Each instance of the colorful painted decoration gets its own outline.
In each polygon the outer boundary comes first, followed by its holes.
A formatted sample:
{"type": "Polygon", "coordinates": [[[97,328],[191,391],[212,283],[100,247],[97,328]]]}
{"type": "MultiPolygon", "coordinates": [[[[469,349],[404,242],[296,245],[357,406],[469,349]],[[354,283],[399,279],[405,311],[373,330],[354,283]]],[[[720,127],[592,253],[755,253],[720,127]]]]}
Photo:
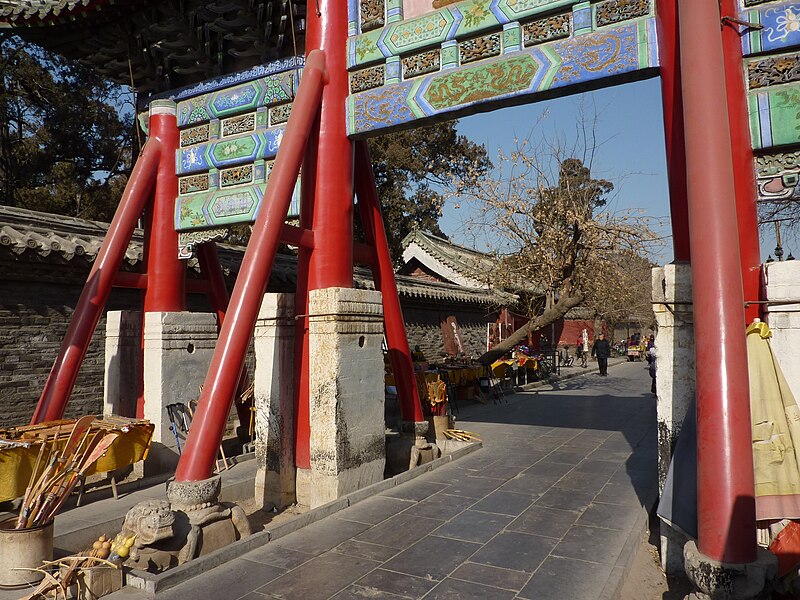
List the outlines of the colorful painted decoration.
{"type": "Polygon", "coordinates": [[[760,201],[772,202],[792,200],[800,202],[800,151],[795,151],[756,156],[756,174],[760,201]]]}
{"type": "MultiPolygon", "coordinates": [[[[175,213],[175,229],[183,233],[200,231],[241,223],[253,222],[263,197],[272,162],[278,151],[291,110],[298,72],[291,64],[289,70],[277,71],[268,66],[246,72],[268,72],[265,77],[243,78],[235,74],[226,78],[232,85],[199,84],[196,88],[198,95],[188,96],[182,91],[182,99],[177,103],[180,145],[176,153],[176,173],[178,177],[178,194],[175,213]]],[[[194,245],[204,239],[203,234],[187,237],[182,244],[181,257],[188,258],[194,245]]],[[[297,215],[297,205],[295,200],[292,214],[297,215]]]]}
{"type": "MultiPolygon", "coordinates": [[[[787,50],[791,47],[800,45],[800,4],[794,1],[789,2],[775,2],[759,5],[755,8],[742,11],[739,18],[743,21],[760,27],[753,27],[746,30],[746,35],[742,36],[743,50],[744,56],[770,51],[776,51],[787,50]]],[[[755,5],[755,2],[746,3],[747,7],[755,5]]]]}
{"type": "MultiPolygon", "coordinates": [[[[576,37],[532,46],[488,58],[470,56],[473,61],[464,65],[464,46],[459,47],[462,65],[352,94],[348,99],[349,134],[357,137],[404,125],[420,125],[426,119],[449,113],[456,116],[473,112],[477,105],[489,102],[517,101],[521,97],[554,90],[592,81],[629,74],[659,66],[654,19],[650,17],[576,37]]],[[[484,47],[492,54],[498,37],[484,47]]],[[[474,45],[465,52],[476,53],[474,45]]],[[[444,61],[445,46],[441,53],[444,61]]]]}
{"type": "Polygon", "coordinates": [[[748,97],[753,149],[765,149],[777,146],[788,146],[800,143],[800,93],[800,83],[768,87],[749,92],[748,97]]]}

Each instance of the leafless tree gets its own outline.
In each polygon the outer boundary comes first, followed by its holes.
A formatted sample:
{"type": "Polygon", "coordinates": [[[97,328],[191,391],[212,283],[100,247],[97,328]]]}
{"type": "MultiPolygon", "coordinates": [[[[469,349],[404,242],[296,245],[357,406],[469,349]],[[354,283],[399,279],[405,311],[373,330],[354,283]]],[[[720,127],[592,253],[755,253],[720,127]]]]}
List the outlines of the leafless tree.
{"type": "Polygon", "coordinates": [[[645,215],[638,211],[610,211],[606,204],[615,186],[610,181],[593,177],[592,169],[599,146],[596,136],[596,120],[583,119],[578,125],[574,143],[567,144],[565,139],[535,138],[536,126],[526,140],[518,140],[511,154],[498,153],[493,176],[456,185],[459,205],[471,209],[466,225],[473,233],[484,232],[486,245],[495,249],[496,267],[484,276],[492,286],[517,293],[530,322],[480,358],[481,362],[488,364],[524,340],[529,333],[555,322],[572,308],[581,305],[591,308],[597,316],[616,322],[649,305],[650,293],[648,251],[658,239],[645,215]]]}

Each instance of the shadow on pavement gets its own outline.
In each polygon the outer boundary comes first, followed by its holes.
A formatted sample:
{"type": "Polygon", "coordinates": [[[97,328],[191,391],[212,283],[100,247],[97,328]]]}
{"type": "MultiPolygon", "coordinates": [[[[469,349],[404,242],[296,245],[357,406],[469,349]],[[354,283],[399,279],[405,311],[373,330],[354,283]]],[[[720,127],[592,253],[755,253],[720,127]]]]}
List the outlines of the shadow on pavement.
{"type": "MultiPolygon", "coordinates": [[[[461,406],[459,422],[533,426],[533,436],[564,435],[566,441],[560,450],[569,449],[570,441],[566,436],[574,430],[576,445],[586,445],[577,441],[581,430],[597,431],[598,446],[586,459],[624,463],[626,476],[635,491],[640,506],[655,500],[653,493],[657,480],[656,400],[649,391],[650,378],[644,367],[645,379],[640,377],[637,371],[633,378],[608,377],[603,379],[594,374],[559,381],[550,386],[508,396],[508,404],[476,405],[461,406]]],[[[609,482],[610,490],[618,483],[622,494],[627,482],[621,479],[623,471],[618,471],[609,482]]]]}

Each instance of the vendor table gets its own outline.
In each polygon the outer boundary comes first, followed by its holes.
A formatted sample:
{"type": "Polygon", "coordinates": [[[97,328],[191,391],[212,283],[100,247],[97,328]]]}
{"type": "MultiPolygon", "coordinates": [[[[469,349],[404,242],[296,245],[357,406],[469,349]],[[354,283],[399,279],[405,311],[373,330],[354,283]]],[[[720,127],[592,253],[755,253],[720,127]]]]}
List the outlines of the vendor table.
{"type": "MultiPolygon", "coordinates": [[[[46,431],[50,434],[47,442],[52,443],[53,435],[57,432],[57,439],[61,444],[65,443],[72,430],[75,420],[64,420],[30,426],[0,429],[0,501],[12,500],[23,495],[27,487],[46,431]]],[[[118,432],[119,436],[88,471],[87,475],[114,471],[146,458],[154,428],[150,422],[112,416],[109,420],[99,419],[91,426],[99,431],[118,432]]]]}
{"type": "Polygon", "coordinates": [[[513,369],[515,367],[531,370],[536,370],[538,367],[538,362],[537,358],[524,356],[519,358],[498,360],[491,364],[491,368],[495,377],[502,379],[506,377],[509,369],[513,369]]]}

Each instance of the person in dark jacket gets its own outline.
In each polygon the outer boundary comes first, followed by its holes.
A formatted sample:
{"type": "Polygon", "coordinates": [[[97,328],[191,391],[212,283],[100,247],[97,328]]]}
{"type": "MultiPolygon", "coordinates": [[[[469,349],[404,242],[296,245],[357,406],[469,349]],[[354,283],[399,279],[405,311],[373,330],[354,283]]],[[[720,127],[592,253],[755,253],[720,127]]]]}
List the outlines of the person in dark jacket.
{"type": "Polygon", "coordinates": [[[594,343],[592,348],[591,355],[597,358],[600,376],[607,376],[608,360],[611,351],[609,342],[605,338],[604,334],[601,333],[598,338],[594,343]]]}

